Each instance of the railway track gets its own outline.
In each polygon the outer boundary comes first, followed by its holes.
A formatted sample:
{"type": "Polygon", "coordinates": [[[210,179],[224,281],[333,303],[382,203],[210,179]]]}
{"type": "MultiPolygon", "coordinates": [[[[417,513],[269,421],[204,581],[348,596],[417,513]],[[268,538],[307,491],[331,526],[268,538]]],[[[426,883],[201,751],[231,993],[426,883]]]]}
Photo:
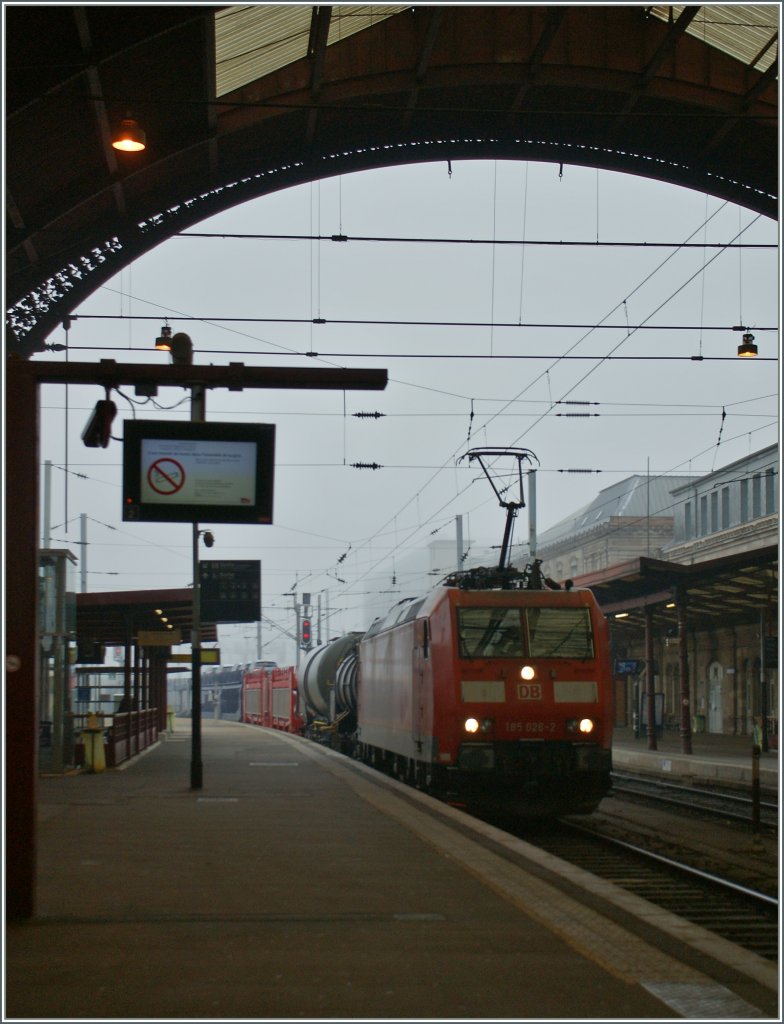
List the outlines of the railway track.
{"type": "Polygon", "coordinates": [[[768,960],[778,960],[778,899],[620,840],[595,832],[589,825],[563,820],[550,829],[524,835],[525,840],[558,857],[643,898],[654,904],[768,960]]]}
{"type": "Polygon", "coordinates": [[[719,819],[750,827],[754,826],[757,814],[759,827],[774,835],[778,830],[778,804],[762,796],[755,811],[753,798],[722,788],[679,785],[628,772],[612,772],[612,796],[651,802],[668,807],[719,819]]]}

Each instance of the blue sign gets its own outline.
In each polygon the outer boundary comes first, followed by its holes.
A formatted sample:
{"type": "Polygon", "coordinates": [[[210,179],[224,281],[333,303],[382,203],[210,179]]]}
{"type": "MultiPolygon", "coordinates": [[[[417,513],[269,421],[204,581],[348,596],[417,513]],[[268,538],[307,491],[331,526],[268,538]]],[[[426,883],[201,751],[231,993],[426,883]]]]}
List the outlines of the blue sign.
{"type": "Polygon", "coordinates": [[[645,663],[639,660],[616,660],[615,665],[615,675],[631,675],[638,674],[643,671],[645,663]]]}

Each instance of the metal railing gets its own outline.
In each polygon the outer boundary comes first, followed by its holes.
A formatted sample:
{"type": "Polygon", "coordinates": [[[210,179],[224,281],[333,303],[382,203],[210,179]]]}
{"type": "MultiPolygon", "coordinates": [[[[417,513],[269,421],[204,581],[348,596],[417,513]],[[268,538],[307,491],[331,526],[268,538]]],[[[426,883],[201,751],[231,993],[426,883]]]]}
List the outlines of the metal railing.
{"type": "MultiPolygon", "coordinates": [[[[114,767],[138,754],[157,741],[159,733],[158,714],[157,707],[140,710],[106,715],[100,713],[96,715],[99,726],[103,729],[107,767],[114,767]]],[[[73,719],[77,763],[80,763],[80,749],[82,745],[82,731],[88,727],[88,720],[93,716],[89,714],[74,714],[73,719]]]]}

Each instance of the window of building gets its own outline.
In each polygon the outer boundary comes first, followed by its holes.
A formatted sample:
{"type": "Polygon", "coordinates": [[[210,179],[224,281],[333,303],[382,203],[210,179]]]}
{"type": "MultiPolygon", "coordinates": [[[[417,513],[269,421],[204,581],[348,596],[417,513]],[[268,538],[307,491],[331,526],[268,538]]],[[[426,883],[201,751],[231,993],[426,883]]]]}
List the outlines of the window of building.
{"type": "Polygon", "coordinates": [[[775,472],[773,468],[769,468],[766,472],[765,479],[765,513],[769,515],[775,513],[775,472]]]}
{"type": "Polygon", "coordinates": [[[699,535],[704,537],[708,531],[708,514],[707,495],[702,495],[700,498],[699,535]]]}
{"type": "Polygon", "coordinates": [[[730,490],[728,486],[722,487],[721,496],[721,529],[727,529],[730,527],[730,490]]]}
{"type": "Polygon", "coordinates": [[[749,507],[748,484],[748,480],[743,478],[740,482],[740,520],[742,524],[749,520],[749,507]]]}
{"type": "Polygon", "coordinates": [[[692,505],[690,501],[686,501],[684,508],[684,525],[685,539],[690,539],[693,535],[692,509],[692,505]]]}
{"type": "Polygon", "coordinates": [[[761,500],[762,488],[762,479],[761,474],[757,473],[752,478],[752,518],[759,518],[762,514],[762,504],[761,500]]]}
{"type": "Polygon", "coordinates": [[[710,528],[713,533],[717,532],[719,528],[719,521],[718,512],[719,508],[718,503],[718,492],[714,490],[711,492],[710,499],[710,509],[711,523],[710,528]]]}

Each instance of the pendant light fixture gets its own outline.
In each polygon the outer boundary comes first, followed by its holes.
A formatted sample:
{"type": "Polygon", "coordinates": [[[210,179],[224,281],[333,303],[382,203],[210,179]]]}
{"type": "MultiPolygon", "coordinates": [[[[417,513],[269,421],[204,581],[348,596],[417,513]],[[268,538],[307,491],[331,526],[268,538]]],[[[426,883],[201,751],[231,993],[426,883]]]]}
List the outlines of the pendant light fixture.
{"type": "Polygon", "coordinates": [[[119,129],[115,133],[112,140],[112,146],[119,151],[133,153],[143,151],[146,147],[146,134],[135,118],[127,117],[121,121],[119,129]]]}

